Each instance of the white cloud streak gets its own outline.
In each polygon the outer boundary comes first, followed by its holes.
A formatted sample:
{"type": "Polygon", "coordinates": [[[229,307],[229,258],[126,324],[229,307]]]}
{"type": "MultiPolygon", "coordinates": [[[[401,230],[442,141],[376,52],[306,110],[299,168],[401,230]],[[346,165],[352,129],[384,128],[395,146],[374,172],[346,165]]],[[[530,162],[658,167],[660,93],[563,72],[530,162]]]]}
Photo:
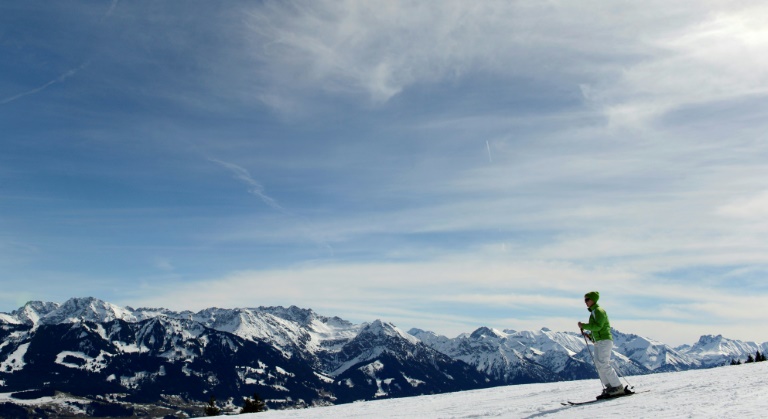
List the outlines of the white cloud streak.
{"type": "Polygon", "coordinates": [[[645,118],[658,116],[666,112],[685,106],[705,104],[766,95],[768,91],[768,61],[765,54],[768,49],[768,31],[762,21],[768,14],[768,8],[764,5],[746,5],[740,8],[733,3],[729,3],[720,9],[716,8],[700,21],[678,28],[669,28],[647,39],[648,46],[659,53],[623,70],[619,79],[613,83],[604,83],[590,94],[590,98],[603,106],[613,122],[633,124],[645,118]]]}
{"type": "Polygon", "coordinates": [[[318,89],[335,94],[364,94],[374,103],[383,103],[414,85],[450,82],[469,75],[488,74],[503,80],[529,79],[581,89],[585,103],[604,114],[614,129],[645,127],[656,118],[681,107],[761,96],[768,93],[768,32],[763,25],[768,9],[758,2],[683,1],[672,4],[656,1],[640,4],[624,1],[609,4],[599,1],[573,2],[444,1],[438,6],[425,1],[399,1],[381,2],[349,0],[282,3],[276,2],[252,10],[249,18],[254,57],[259,61],[271,84],[264,87],[261,96],[284,110],[294,109],[290,97],[318,89]]]}
{"type": "Polygon", "coordinates": [[[63,82],[72,77],[85,68],[90,64],[90,61],[84,61],[82,64],[63,73],[57,77],[42,85],[36,88],[11,96],[5,98],[0,100],[0,105],[4,105],[28,96],[36,94],[55,84],[63,82]]]}
{"type": "Polygon", "coordinates": [[[282,206],[278,204],[276,200],[266,194],[265,189],[259,182],[255,180],[247,170],[235,164],[216,159],[209,158],[208,160],[221,166],[229,170],[234,176],[238,180],[246,184],[250,193],[261,199],[261,201],[270,207],[281,212],[287,212],[282,206]]]}

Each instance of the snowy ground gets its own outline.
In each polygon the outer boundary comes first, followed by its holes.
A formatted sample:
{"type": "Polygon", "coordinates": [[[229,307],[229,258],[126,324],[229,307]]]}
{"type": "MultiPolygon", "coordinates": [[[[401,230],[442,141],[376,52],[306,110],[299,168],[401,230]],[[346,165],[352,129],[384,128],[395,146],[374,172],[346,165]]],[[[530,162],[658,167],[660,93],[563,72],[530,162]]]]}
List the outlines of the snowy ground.
{"type": "Polygon", "coordinates": [[[275,411],[239,416],[244,418],[252,416],[256,419],[289,418],[472,418],[484,417],[505,418],[612,418],[620,417],[641,418],[683,418],[741,417],[748,418],[765,417],[768,407],[768,362],[683,372],[647,375],[627,378],[639,391],[650,389],[650,392],[583,406],[562,406],[561,402],[568,400],[583,401],[591,399],[601,391],[598,380],[512,386],[447,394],[356,403],[336,406],[286,411],[275,411]]]}

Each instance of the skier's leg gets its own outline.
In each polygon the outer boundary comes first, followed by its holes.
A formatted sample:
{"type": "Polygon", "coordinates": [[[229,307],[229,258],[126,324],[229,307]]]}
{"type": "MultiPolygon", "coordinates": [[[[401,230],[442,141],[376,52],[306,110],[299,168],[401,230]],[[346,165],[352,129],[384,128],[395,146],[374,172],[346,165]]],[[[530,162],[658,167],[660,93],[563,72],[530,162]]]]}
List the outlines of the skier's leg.
{"type": "Polygon", "coordinates": [[[602,350],[601,349],[602,345],[600,341],[594,343],[594,357],[595,367],[597,371],[599,377],[604,388],[610,385],[605,375],[605,367],[604,369],[605,358],[602,350]]]}
{"type": "Polygon", "coordinates": [[[613,342],[612,340],[602,340],[595,343],[595,357],[596,369],[597,369],[602,382],[604,386],[613,387],[617,387],[621,386],[621,382],[615,371],[611,365],[610,360],[612,352],[613,342]]]}

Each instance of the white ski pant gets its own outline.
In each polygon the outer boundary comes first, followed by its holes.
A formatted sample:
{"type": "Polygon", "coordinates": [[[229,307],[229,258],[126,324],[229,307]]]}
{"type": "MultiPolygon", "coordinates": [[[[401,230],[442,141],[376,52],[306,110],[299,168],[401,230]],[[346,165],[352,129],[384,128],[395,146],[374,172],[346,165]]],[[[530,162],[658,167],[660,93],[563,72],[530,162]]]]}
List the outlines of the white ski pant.
{"type": "Polygon", "coordinates": [[[595,362],[597,371],[603,386],[617,387],[621,385],[621,382],[610,362],[612,353],[613,341],[611,340],[601,340],[594,343],[595,353],[595,362]]]}

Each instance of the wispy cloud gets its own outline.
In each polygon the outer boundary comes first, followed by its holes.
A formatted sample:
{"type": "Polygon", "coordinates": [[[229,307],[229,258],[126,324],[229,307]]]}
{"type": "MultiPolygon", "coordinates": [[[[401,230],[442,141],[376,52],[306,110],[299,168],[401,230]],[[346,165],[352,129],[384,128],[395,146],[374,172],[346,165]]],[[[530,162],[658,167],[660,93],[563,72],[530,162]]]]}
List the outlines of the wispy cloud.
{"type": "Polygon", "coordinates": [[[156,257],[154,260],[154,265],[157,269],[168,272],[172,272],[176,269],[169,259],[160,257],[156,257]]]}
{"type": "Polygon", "coordinates": [[[291,96],[319,90],[337,94],[366,95],[373,103],[382,103],[414,86],[448,82],[484,73],[514,82],[522,78],[580,90],[586,103],[603,113],[614,126],[637,126],[683,106],[765,95],[768,91],[768,61],[762,53],[768,45],[768,35],[761,20],[768,12],[761,4],[683,1],[671,6],[655,1],[635,5],[624,1],[620,10],[597,1],[529,3],[443,1],[437,9],[427,2],[391,1],[384,5],[373,2],[343,1],[316,1],[292,3],[272,3],[252,9],[248,19],[253,53],[271,84],[263,87],[262,98],[280,98],[282,111],[291,96]]]}
{"type": "Polygon", "coordinates": [[[102,21],[107,18],[111,16],[116,9],[119,3],[119,0],[112,0],[112,1],[109,8],[102,17],[102,21]]]}
{"type": "Polygon", "coordinates": [[[471,69],[486,66],[493,54],[501,53],[484,37],[494,34],[516,43],[513,26],[515,10],[490,3],[443,2],[438,9],[427,3],[394,1],[383,4],[364,2],[342,1],[338,2],[302,2],[290,5],[275,3],[251,13],[251,24],[258,53],[279,81],[281,89],[289,79],[300,82],[302,86],[313,84],[329,92],[355,94],[362,92],[375,102],[383,103],[417,81],[452,79],[471,69]]]}
{"type": "Polygon", "coordinates": [[[558,84],[590,85],[592,81],[616,79],[629,64],[630,69],[658,50],[647,38],[651,32],[667,37],[707,13],[690,13],[690,7],[701,3],[681,4],[659,9],[661,2],[645,7],[624,3],[621,13],[596,1],[574,4],[565,1],[530,3],[442,1],[439,8],[427,2],[395,1],[385,3],[350,1],[321,1],[290,3],[272,3],[254,8],[249,16],[254,55],[268,70],[275,87],[286,93],[294,86],[303,89],[319,88],[334,93],[365,94],[375,103],[384,102],[413,86],[422,83],[451,82],[471,74],[484,73],[513,80],[522,77],[558,84]],[[659,19],[660,9],[665,19],[659,19]]]}
{"type": "Polygon", "coordinates": [[[65,72],[57,77],[38,87],[0,100],[0,105],[4,105],[28,96],[36,94],[46,89],[52,85],[63,82],[72,77],[85,68],[90,64],[90,61],[85,61],[80,65],[65,72]]]}
{"type": "Polygon", "coordinates": [[[590,99],[604,106],[613,123],[625,123],[635,125],[639,122],[685,106],[700,106],[704,104],[747,99],[768,94],[768,58],[759,52],[768,49],[768,32],[762,22],[768,11],[768,7],[760,4],[745,4],[740,7],[711,5],[716,11],[679,27],[663,27],[656,34],[648,36],[644,39],[649,56],[621,71],[619,79],[602,81],[591,91],[590,99]]]}
{"type": "Polygon", "coordinates": [[[276,200],[266,194],[264,186],[252,177],[249,171],[238,165],[217,159],[209,158],[208,160],[226,168],[233,174],[235,178],[248,186],[248,191],[259,198],[262,202],[284,215],[290,216],[292,220],[288,228],[273,225],[269,232],[254,228],[254,232],[246,232],[239,223],[235,231],[222,233],[217,237],[222,240],[252,240],[259,235],[262,239],[292,242],[309,241],[319,248],[326,257],[334,255],[334,248],[328,241],[328,237],[333,236],[313,226],[303,217],[297,215],[281,206],[276,200]]]}
{"type": "Polygon", "coordinates": [[[749,219],[763,219],[768,218],[768,190],[755,195],[739,199],[734,202],[723,205],[716,210],[716,213],[724,216],[731,217],[749,219]]]}
{"type": "Polygon", "coordinates": [[[238,180],[246,184],[250,193],[260,198],[262,202],[272,208],[282,212],[287,212],[282,206],[278,204],[276,200],[266,194],[265,189],[259,182],[255,180],[247,170],[235,164],[216,159],[209,158],[208,160],[221,166],[229,170],[234,176],[238,180]]]}

